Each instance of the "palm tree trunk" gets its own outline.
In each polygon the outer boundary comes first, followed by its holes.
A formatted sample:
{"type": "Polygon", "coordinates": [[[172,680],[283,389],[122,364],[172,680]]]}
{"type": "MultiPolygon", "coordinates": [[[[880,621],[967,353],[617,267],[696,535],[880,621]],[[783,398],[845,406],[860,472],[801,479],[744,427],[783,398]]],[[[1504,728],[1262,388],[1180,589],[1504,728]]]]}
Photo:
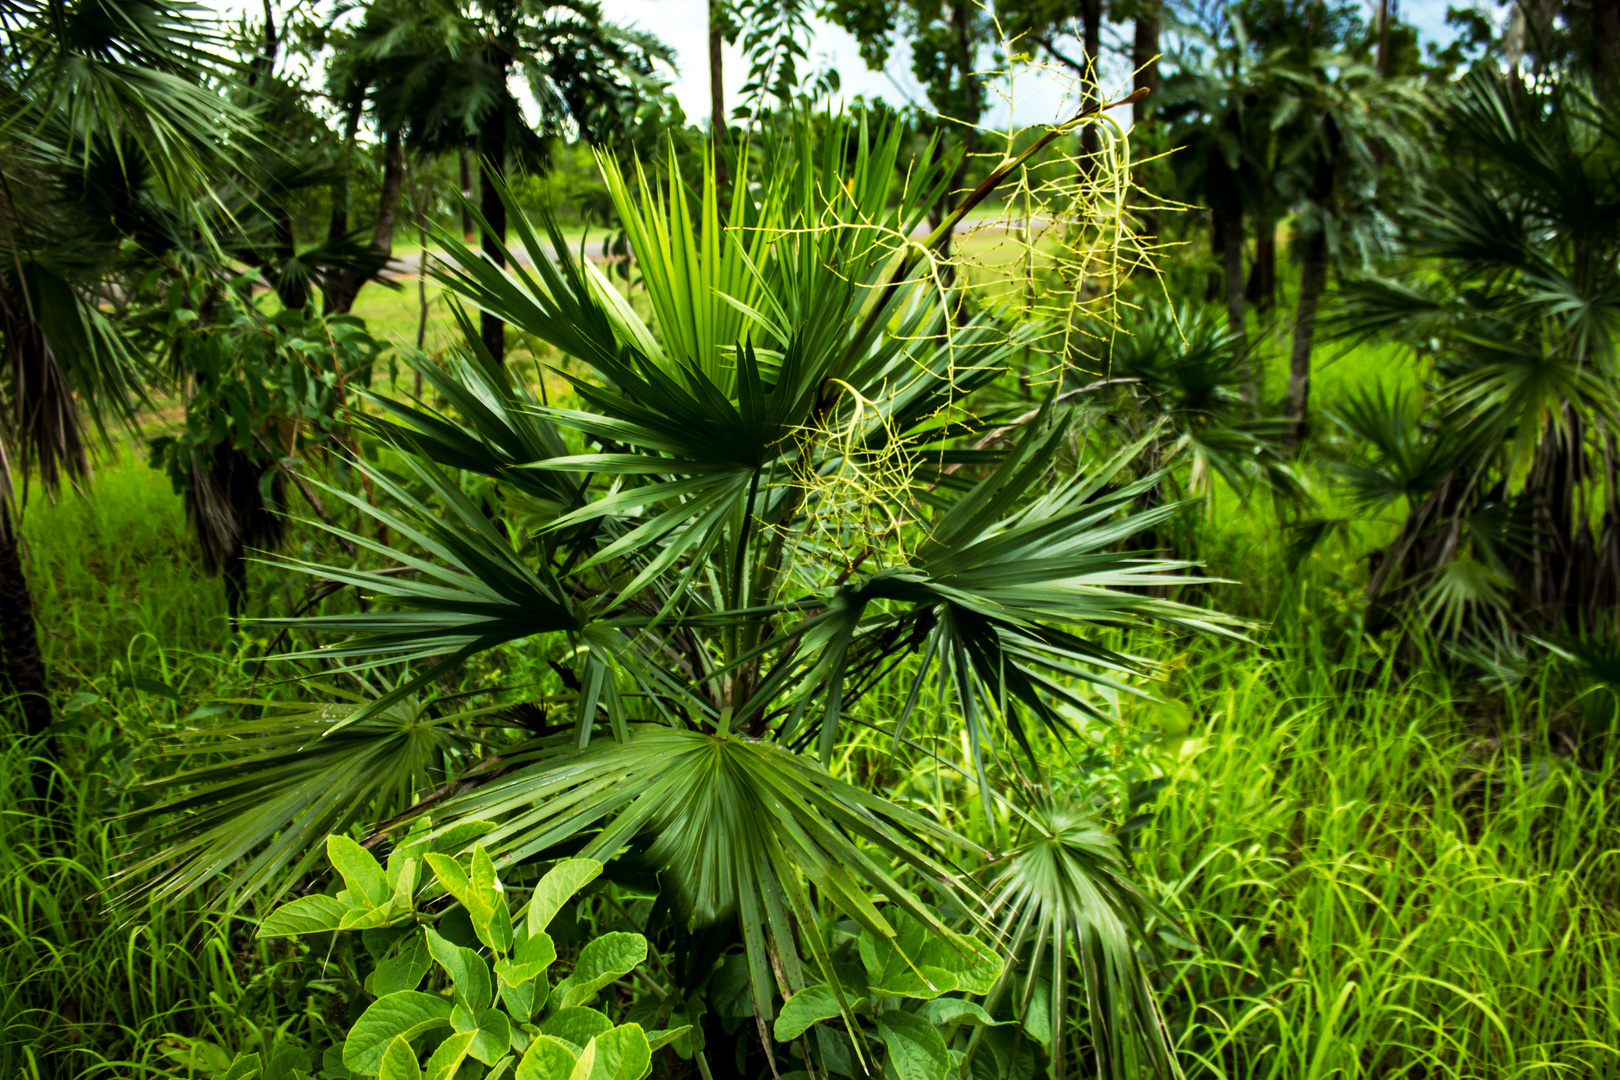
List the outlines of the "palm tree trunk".
{"type": "Polygon", "coordinates": [[[1376,19],[1377,40],[1375,66],[1380,78],[1386,79],[1390,77],[1389,25],[1391,0],[1378,0],[1376,19]]]}
{"type": "MultiPolygon", "coordinates": [[[[7,685],[0,689],[14,696],[27,736],[40,742],[36,750],[47,760],[55,755],[49,732],[53,711],[47,688],[46,672],[34,618],[31,593],[22,556],[20,528],[9,500],[0,500],[0,659],[7,685]]],[[[42,805],[49,805],[51,775],[48,767],[37,766],[32,770],[35,795],[42,805]]]]}
{"type": "Polygon", "coordinates": [[[1247,291],[1248,300],[1258,312],[1268,312],[1275,305],[1276,223],[1267,213],[1257,213],[1255,227],[1256,248],[1247,291]]]}
{"type": "MultiPolygon", "coordinates": [[[[480,186],[480,211],[488,227],[483,238],[483,253],[497,266],[505,268],[504,243],[507,222],[506,211],[499,192],[504,176],[506,149],[506,134],[504,116],[497,116],[488,121],[480,135],[480,154],[486,171],[480,186]]],[[[480,317],[480,336],[485,346],[497,363],[503,363],[505,350],[504,322],[497,316],[484,311],[480,317]]]]}
{"type": "Polygon", "coordinates": [[[384,172],[379,198],[379,206],[373,229],[371,248],[375,254],[391,255],[393,235],[395,229],[403,184],[405,165],[400,135],[397,131],[388,135],[385,142],[384,172]]]}
{"type": "Polygon", "coordinates": [[[1299,297],[1294,329],[1286,403],[1286,414],[1292,422],[1286,443],[1291,449],[1305,437],[1310,375],[1310,362],[1318,303],[1326,284],[1328,265],[1328,249],[1325,235],[1319,231],[1306,242],[1303,262],[1299,297]]]}
{"type": "MultiPolygon", "coordinates": [[[[1083,99],[1088,96],[1086,83],[1100,83],[1100,30],[1102,18],[1102,0],[1080,0],[1079,13],[1082,28],[1083,62],[1091,69],[1082,76],[1081,95],[1083,99]]],[[[1080,129],[1081,166],[1083,177],[1089,179],[1095,175],[1097,167],[1095,156],[1099,149],[1099,137],[1095,123],[1086,123],[1080,129]]],[[[1092,91],[1101,102],[1100,87],[1094,87],[1092,91]]]]}
{"type": "Polygon", "coordinates": [[[344,163],[331,187],[331,207],[327,237],[329,243],[336,243],[349,233],[350,225],[352,159],[364,98],[350,105],[345,121],[343,144],[344,163]]]}
{"type": "Polygon", "coordinates": [[[711,136],[717,146],[728,130],[724,104],[723,69],[723,28],[720,6],[721,0],[710,0],[708,12],[709,23],[708,50],[711,109],[711,136]]]}
{"type": "MultiPolygon", "coordinates": [[[[1132,50],[1133,90],[1146,90],[1150,96],[1148,100],[1137,102],[1133,107],[1133,128],[1146,132],[1154,111],[1151,95],[1157,93],[1160,81],[1157,57],[1159,53],[1160,15],[1158,0],[1141,0],[1138,8],[1132,50]]],[[[1152,199],[1146,199],[1137,212],[1143,235],[1151,238],[1158,236],[1158,215],[1151,207],[1152,199]]],[[[1133,181],[1138,189],[1137,196],[1142,199],[1147,189],[1145,164],[1138,164],[1133,181]]]]}
{"type": "Polygon", "coordinates": [[[1234,336],[1234,355],[1241,357],[1248,350],[1245,316],[1245,284],[1243,272],[1243,251],[1242,204],[1240,194],[1235,184],[1229,184],[1222,198],[1222,219],[1221,240],[1224,293],[1228,317],[1229,330],[1234,336]]]}
{"type": "MultiPolygon", "coordinates": [[[[396,225],[403,182],[404,160],[399,132],[388,134],[385,141],[383,178],[379,196],[379,203],[370,246],[372,254],[385,261],[391,256],[393,235],[396,225]]],[[[345,313],[350,311],[359,291],[367,279],[365,275],[352,271],[340,271],[332,276],[327,285],[324,308],[326,314],[345,313]]]]}
{"type": "MultiPolygon", "coordinates": [[[[470,159],[467,149],[463,148],[459,153],[461,196],[470,204],[473,192],[470,159]]],[[[473,242],[475,230],[471,212],[467,204],[464,204],[461,211],[463,238],[466,243],[473,242]]]]}

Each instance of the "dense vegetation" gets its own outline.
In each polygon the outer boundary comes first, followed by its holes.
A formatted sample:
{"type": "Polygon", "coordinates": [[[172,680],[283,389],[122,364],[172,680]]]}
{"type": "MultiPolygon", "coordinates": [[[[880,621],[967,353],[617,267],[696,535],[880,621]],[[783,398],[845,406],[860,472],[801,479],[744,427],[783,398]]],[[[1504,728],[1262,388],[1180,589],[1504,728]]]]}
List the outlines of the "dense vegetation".
{"type": "Polygon", "coordinates": [[[5,10],[1,180],[0,667],[6,680],[0,845],[0,1074],[36,1078],[542,1078],[1585,1077],[1620,1073],[1620,386],[1620,16],[1606,3],[1514,8],[1504,26],[1454,10],[1455,41],[1426,47],[1385,2],[1373,22],[1325,0],[1037,5],[709,4],[715,109],[694,126],[666,90],[666,45],[582,2],[385,0],[327,11],[273,4],[236,26],[152,0],[29,0],[5,10]],[[849,29],[874,67],[908,50],[932,110],[824,105],[838,73],[804,71],[811,13],[849,29]],[[1075,78],[1073,118],[996,133],[994,66],[1026,58],[1075,78]],[[1130,84],[1111,99],[1093,80],[1107,21],[1127,28],[1130,84]],[[733,39],[751,58],[741,106],[724,115],[718,42],[733,39]]]}

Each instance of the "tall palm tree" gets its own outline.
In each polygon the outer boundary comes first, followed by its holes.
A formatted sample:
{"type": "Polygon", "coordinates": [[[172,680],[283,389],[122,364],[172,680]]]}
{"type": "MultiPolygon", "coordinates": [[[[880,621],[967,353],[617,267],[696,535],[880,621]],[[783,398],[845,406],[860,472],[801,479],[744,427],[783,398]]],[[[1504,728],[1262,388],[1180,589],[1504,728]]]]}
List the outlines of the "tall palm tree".
{"type": "Polygon", "coordinates": [[[1293,424],[1289,443],[1297,443],[1305,435],[1316,313],[1333,263],[1361,268],[1387,249],[1394,236],[1387,209],[1394,201],[1392,189],[1412,191],[1422,158],[1419,138],[1426,111],[1426,100],[1411,80],[1382,78],[1376,69],[1339,54],[1317,53],[1307,67],[1284,66],[1277,72],[1286,94],[1282,107],[1289,116],[1287,142],[1280,156],[1299,173],[1302,182],[1294,237],[1301,267],[1285,408],[1293,424]]]}
{"type": "MultiPolygon", "coordinates": [[[[474,150],[492,181],[482,185],[479,208],[484,221],[484,255],[500,264],[505,257],[506,209],[498,194],[510,163],[544,165],[552,138],[572,134],[595,144],[625,130],[640,97],[662,90],[655,78],[655,61],[673,65],[674,55],[654,35],[607,21],[593,0],[545,3],[534,0],[482,0],[467,5],[450,0],[383,0],[368,7],[363,23],[355,30],[341,71],[348,101],[367,101],[378,129],[388,138],[399,137],[405,149],[423,153],[474,150]],[[515,83],[520,79],[539,109],[538,124],[529,125],[515,83]]],[[[480,317],[485,346],[498,360],[505,356],[504,322],[487,311],[480,317]]]]}

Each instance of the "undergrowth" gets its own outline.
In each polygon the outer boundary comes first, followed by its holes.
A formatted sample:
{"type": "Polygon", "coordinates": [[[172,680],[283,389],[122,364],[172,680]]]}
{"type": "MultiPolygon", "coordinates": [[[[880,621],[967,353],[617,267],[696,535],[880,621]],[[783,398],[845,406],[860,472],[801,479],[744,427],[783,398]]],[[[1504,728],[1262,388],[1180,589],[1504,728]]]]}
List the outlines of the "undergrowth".
{"type": "MultiPolygon", "coordinates": [[[[1182,654],[1146,640],[1135,644],[1162,660],[1157,703],[1124,696],[1100,702],[1108,723],[1076,717],[1077,735],[1051,752],[1062,780],[1092,794],[1129,836],[1137,868],[1178,921],[1160,995],[1189,1076],[1233,1079],[1598,1077],[1620,1075],[1620,768],[1617,733],[1581,720],[1578,683],[1551,658],[1511,690],[1450,681],[1437,661],[1413,664],[1359,633],[1353,613],[1356,567],[1328,551],[1290,579],[1275,546],[1260,552],[1236,514],[1215,528],[1210,550],[1269,582],[1229,594],[1275,622],[1254,644],[1193,644],[1182,654]]],[[[141,781],[163,766],[145,755],[159,733],[251,678],[253,642],[226,630],[219,586],[201,578],[177,500],[158,476],[127,454],[102,473],[94,500],[30,506],[27,535],[46,648],[63,710],[51,758],[62,809],[50,823],[31,812],[22,749],[0,755],[0,883],[0,1076],[89,1078],[214,1076],[223,1052],[276,1042],[324,1046],[347,1018],[330,1015],[324,974],[253,938],[252,912],[226,919],[195,900],[169,910],[111,906],[115,879],[131,840],[118,815],[142,805],[141,781]]],[[[985,822],[972,780],[923,756],[893,756],[883,693],[868,708],[869,734],[838,761],[840,770],[889,772],[909,798],[976,835],[1007,842],[1011,821],[985,822]]],[[[920,731],[913,735],[948,763],[961,751],[920,731]]],[[[281,603],[276,582],[260,567],[263,603],[281,603]]],[[[467,677],[507,686],[498,669],[467,677]]]]}

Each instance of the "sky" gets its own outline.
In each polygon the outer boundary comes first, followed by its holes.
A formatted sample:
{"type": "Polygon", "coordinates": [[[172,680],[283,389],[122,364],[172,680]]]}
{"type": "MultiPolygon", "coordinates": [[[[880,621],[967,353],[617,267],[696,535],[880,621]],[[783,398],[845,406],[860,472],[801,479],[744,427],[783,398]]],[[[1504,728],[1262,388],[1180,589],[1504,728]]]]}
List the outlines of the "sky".
{"type": "MultiPolygon", "coordinates": [[[[603,0],[604,12],[616,22],[637,25],[656,34],[675,50],[678,65],[671,87],[691,120],[707,117],[710,111],[707,64],[707,0],[603,0]]],[[[926,104],[925,95],[909,71],[909,51],[901,46],[894,51],[886,72],[867,71],[852,35],[819,19],[812,19],[813,35],[809,48],[811,70],[830,65],[839,71],[843,96],[881,97],[895,104],[926,104]]],[[[1011,121],[1019,126],[1064,118],[1075,110],[1064,83],[1038,71],[1026,71],[1015,75],[1010,101],[1002,99],[986,118],[986,123],[1003,129],[1011,121]]],[[[1445,22],[1447,5],[1470,6],[1470,0],[1396,0],[1398,16],[1415,25],[1424,39],[1446,44],[1454,35],[1445,22]]],[[[724,68],[728,111],[736,105],[749,67],[739,48],[727,47],[724,68]]],[[[1124,60],[1112,55],[1102,74],[1103,89],[1129,88],[1130,72],[1124,60]]],[[[1104,26],[1105,52],[1130,30],[1128,24],[1104,26]]],[[[1372,22],[1373,6],[1368,2],[1368,20],[1372,22]]]]}

